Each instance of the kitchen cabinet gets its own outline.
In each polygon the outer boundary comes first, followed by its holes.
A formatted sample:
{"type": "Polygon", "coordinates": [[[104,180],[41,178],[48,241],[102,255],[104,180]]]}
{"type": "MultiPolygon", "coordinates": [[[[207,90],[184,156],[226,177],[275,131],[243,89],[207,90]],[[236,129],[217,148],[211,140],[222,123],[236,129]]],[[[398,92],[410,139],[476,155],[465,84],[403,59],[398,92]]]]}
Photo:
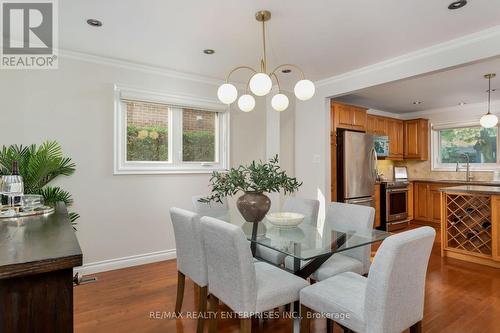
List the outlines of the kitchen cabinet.
{"type": "Polygon", "coordinates": [[[441,193],[439,189],[447,187],[455,186],[458,184],[448,183],[437,183],[415,182],[414,185],[414,197],[413,201],[414,213],[414,219],[420,221],[429,222],[439,224],[441,219],[441,193]]]}
{"type": "Polygon", "coordinates": [[[374,228],[376,228],[380,226],[381,224],[381,215],[380,217],[381,212],[380,207],[381,207],[380,196],[380,184],[375,184],[375,215],[374,228]]]}
{"type": "Polygon", "coordinates": [[[407,199],[408,207],[408,218],[410,221],[414,219],[414,185],[411,181],[408,187],[408,201],[407,199]]]}
{"type": "Polygon", "coordinates": [[[430,221],[430,215],[428,214],[429,208],[428,210],[429,192],[429,183],[414,183],[414,216],[415,220],[426,221],[430,221]]]}
{"type": "Polygon", "coordinates": [[[427,160],[429,153],[429,125],[427,119],[415,119],[413,120],[408,120],[404,121],[404,159],[423,160],[427,160]]]}
{"type": "Polygon", "coordinates": [[[402,120],[391,118],[372,115],[367,115],[366,130],[367,133],[379,136],[388,136],[389,140],[389,156],[384,158],[390,160],[402,160],[404,155],[404,124],[402,120]]]}
{"type": "Polygon", "coordinates": [[[403,131],[404,127],[403,121],[397,119],[387,118],[386,122],[387,124],[387,135],[389,138],[389,155],[386,159],[393,160],[402,160],[404,153],[404,147],[403,143],[404,135],[403,131]]]}
{"type": "Polygon", "coordinates": [[[387,136],[387,118],[373,115],[367,115],[366,132],[366,133],[371,134],[378,136],[387,136]]]}
{"type": "Polygon", "coordinates": [[[331,102],[331,109],[332,127],[335,131],[338,128],[348,129],[362,131],[366,131],[367,119],[366,108],[363,108],[335,102],[331,102]]]}

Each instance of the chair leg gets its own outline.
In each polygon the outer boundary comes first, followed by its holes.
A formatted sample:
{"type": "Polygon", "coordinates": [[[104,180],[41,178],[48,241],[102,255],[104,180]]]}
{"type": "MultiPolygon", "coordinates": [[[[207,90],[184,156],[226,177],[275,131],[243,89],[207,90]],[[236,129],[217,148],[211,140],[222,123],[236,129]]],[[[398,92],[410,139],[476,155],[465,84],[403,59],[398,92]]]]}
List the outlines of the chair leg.
{"type": "Polygon", "coordinates": [[[240,318],[240,332],[243,333],[251,333],[252,325],[252,318],[240,318]]]}
{"type": "Polygon", "coordinates": [[[181,311],[183,300],[184,294],[185,280],[185,276],[182,272],[178,271],[177,291],[175,310],[176,315],[179,315],[181,311]]]}
{"type": "MultiPolygon", "coordinates": [[[[337,323],[340,327],[344,333],[351,333],[354,332],[350,329],[342,325],[337,323]]],[[[333,327],[335,322],[332,319],[332,327],[333,327]]]]}
{"type": "Polygon", "coordinates": [[[217,331],[217,325],[218,309],[219,301],[217,297],[212,294],[211,294],[209,299],[210,311],[210,312],[209,333],[216,333],[217,331]]]}
{"type": "Polygon", "coordinates": [[[410,327],[410,333],[422,333],[422,322],[420,321],[416,323],[410,327]]]}
{"type": "Polygon", "coordinates": [[[333,320],[332,320],[328,318],[326,318],[326,332],[329,333],[333,333],[334,325],[334,324],[333,320]]]}
{"type": "Polygon", "coordinates": [[[204,327],[204,318],[206,314],[207,306],[207,300],[208,288],[209,287],[205,286],[204,287],[200,287],[199,294],[199,314],[197,326],[197,333],[203,333],[204,327]]]}
{"type": "Polygon", "coordinates": [[[311,309],[302,304],[301,303],[300,316],[301,316],[300,321],[300,332],[303,333],[310,333],[310,329],[311,319],[310,321],[312,311],[311,309]]]}

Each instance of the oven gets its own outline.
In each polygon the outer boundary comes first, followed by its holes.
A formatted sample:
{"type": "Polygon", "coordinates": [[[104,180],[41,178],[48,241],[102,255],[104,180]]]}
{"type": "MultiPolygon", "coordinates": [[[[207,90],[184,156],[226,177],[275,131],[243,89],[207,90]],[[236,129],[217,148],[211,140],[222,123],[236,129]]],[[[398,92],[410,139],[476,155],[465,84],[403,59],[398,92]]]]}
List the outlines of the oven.
{"type": "Polygon", "coordinates": [[[405,220],[408,218],[408,187],[405,185],[404,187],[396,188],[386,188],[385,193],[385,219],[387,223],[395,222],[405,220]]]}

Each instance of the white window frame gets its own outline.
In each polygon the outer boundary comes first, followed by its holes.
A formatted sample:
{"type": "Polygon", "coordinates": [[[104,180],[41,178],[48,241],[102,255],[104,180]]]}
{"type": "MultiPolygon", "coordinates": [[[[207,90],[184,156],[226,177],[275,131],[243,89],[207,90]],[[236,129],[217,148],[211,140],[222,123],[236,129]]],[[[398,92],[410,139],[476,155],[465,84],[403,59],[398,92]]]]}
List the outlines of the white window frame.
{"type": "MultiPolygon", "coordinates": [[[[468,127],[480,127],[478,119],[477,121],[458,122],[448,123],[443,123],[431,124],[431,171],[449,171],[456,172],[456,163],[441,163],[439,153],[440,155],[440,130],[468,127]]],[[[475,163],[470,163],[470,171],[496,171],[500,170],[500,155],[498,152],[500,149],[500,127],[497,126],[497,161],[496,163],[483,163],[479,164],[475,163]]],[[[460,171],[466,171],[466,164],[464,159],[463,163],[459,163],[460,171]]]]}
{"type": "Polygon", "coordinates": [[[120,85],[114,85],[114,174],[174,174],[207,173],[229,169],[229,126],[230,122],[227,107],[215,100],[185,95],[177,95],[161,92],[144,90],[120,85]],[[169,106],[168,125],[168,161],[127,161],[126,146],[126,129],[127,123],[126,118],[127,114],[124,100],[132,100],[159,103],[169,106]],[[217,113],[215,158],[215,162],[182,162],[182,112],[183,108],[215,112],[217,113]]]}

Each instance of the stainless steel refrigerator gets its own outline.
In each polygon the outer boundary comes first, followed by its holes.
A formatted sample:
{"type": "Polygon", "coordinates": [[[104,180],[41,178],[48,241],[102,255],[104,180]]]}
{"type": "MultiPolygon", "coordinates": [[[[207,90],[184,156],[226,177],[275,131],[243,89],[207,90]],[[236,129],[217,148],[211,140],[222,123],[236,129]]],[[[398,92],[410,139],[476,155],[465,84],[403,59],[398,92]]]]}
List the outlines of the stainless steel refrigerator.
{"type": "Polygon", "coordinates": [[[369,134],[345,130],[337,130],[337,201],[342,202],[370,206],[375,207],[374,188],[377,173],[376,168],[377,157],[374,147],[374,137],[369,134]]]}

